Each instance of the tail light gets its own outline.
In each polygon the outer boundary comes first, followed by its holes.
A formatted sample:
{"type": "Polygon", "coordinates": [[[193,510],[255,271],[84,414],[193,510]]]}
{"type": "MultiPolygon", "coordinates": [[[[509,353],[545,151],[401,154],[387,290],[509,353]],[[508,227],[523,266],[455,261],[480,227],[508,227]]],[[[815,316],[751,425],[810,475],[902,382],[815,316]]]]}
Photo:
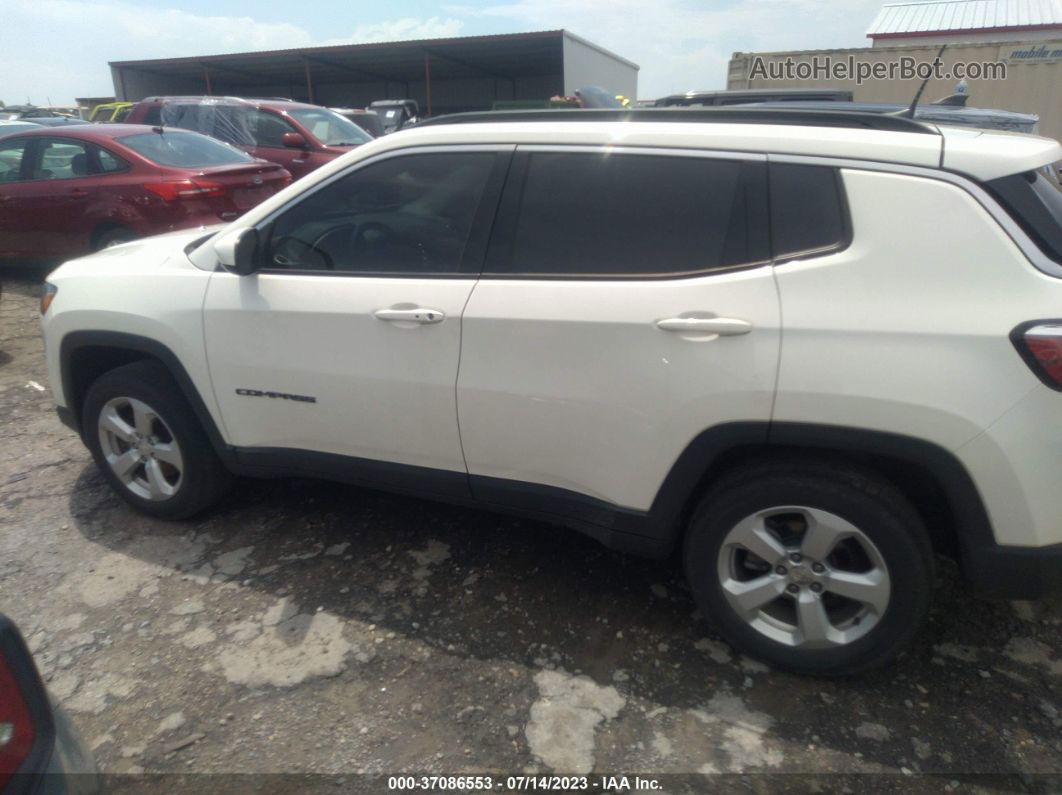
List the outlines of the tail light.
{"type": "Polygon", "coordinates": [[[1036,375],[1049,387],[1062,391],[1062,321],[1028,323],[1018,328],[1012,335],[1012,339],[1019,352],[1036,375]]]}
{"type": "Polygon", "coordinates": [[[14,792],[20,789],[18,780],[11,782],[16,773],[28,786],[28,776],[20,775],[42,773],[51,755],[55,735],[51,709],[45,691],[30,654],[21,636],[11,621],[0,614],[0,792],[14,792]]]}
{"type": "Polygon", "coordinates": [[[145,189],[159,196],[166,201],[175,201],[187,199],[219,197],[226,194],[227,188],[220,183],[204,180],[190,180],[166,181],[143,184],[145,189]]]}

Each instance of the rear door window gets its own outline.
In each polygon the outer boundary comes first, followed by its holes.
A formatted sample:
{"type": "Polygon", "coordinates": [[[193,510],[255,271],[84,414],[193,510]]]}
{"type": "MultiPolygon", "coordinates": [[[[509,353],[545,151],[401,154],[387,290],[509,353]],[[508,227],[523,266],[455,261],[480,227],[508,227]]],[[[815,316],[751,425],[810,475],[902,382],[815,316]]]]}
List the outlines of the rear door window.
{"type": "Polygon", "coordinates": [[[93,171],[88,144],[77,140],[44,138],[37,140],[38,146],[37,166],[31,179],[69,179],[89,176],[93,171]]]}
{"type": "Polygon", "coordinates": [[[763,163],[732,159],[607,152],[531,152],[518,155],[491,246],[485,273],[558,277],[655,277],[694,273],[765,261],[768,247],[765,219],[756,212],[763,205],[762,186],[763,163]]]}

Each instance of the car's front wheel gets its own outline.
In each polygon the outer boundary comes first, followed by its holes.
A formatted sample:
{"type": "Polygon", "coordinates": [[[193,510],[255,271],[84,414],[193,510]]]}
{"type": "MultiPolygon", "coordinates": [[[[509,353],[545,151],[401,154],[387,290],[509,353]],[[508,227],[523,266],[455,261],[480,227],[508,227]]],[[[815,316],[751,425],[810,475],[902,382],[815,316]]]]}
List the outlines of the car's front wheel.
{"type": "Polygon", "coordinates": [[[188,517],[216,502],[230,486],[233,477],[221,463],[176,384],[163,366],[155,362],[140,361],[112,370],[93,383],[85,397],[82,426],[84,439],[103,475],[118,494],[141,511],[161,518],[176,519],[188,517]]]}
{"type": "Polygon", "coordinates": [[[909,502],[886,481],[871,473],[839,463],[790,464],[756,466],[733,474],[714,487],[696,511],[686,539],[684,559],[687,576],[701,610],[733,645],[779,668],[808,674],[837,675],[854,673],[885,664],[901,652],[926,620],[933,582],[931,550],[923,523],[909,502]]]}

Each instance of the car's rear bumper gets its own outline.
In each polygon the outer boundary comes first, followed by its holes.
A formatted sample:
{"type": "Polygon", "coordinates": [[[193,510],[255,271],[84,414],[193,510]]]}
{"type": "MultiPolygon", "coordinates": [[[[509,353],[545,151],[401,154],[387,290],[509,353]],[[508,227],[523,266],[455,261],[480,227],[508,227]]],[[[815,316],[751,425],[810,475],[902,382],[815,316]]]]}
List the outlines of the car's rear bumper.
{"type": "Polygon", "coordinates": [[[1051,593],[1062,591],[1062,543],[1043,547],[1024,547],[993,545],[987,546],[969,546],[962,550],[963,571],[966,578],[980,595],[997,598],[1014,599],[1039,599],[1051,593]]]}

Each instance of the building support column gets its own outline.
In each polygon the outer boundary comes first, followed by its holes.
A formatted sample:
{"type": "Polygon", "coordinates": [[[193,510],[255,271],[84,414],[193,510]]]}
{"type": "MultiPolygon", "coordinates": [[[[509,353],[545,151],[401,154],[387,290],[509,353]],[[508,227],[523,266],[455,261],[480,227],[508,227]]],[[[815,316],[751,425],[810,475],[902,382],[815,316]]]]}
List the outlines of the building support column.
{"type": "Polygon", "coordinates": [[[430,69],[430,55],[425,51],[424,58],[425,77],[426,99],[426,113],[427,117],[432,117],[432,112],[431,76],[430,69]]]}
{"type": "Polygon", "coordinates": [[[310,64],[308,60],[304,60],[304,67],[306,86],[308,97],[308,102],[312,104],[314,103],[314,94],[310,64]]]}
{"type": "Polygon", "coordinates": [[[213,95],[212,85],[210,75],[209,68],[203,63],[203,72],[206,89],[206,95],[213,95]]]}

